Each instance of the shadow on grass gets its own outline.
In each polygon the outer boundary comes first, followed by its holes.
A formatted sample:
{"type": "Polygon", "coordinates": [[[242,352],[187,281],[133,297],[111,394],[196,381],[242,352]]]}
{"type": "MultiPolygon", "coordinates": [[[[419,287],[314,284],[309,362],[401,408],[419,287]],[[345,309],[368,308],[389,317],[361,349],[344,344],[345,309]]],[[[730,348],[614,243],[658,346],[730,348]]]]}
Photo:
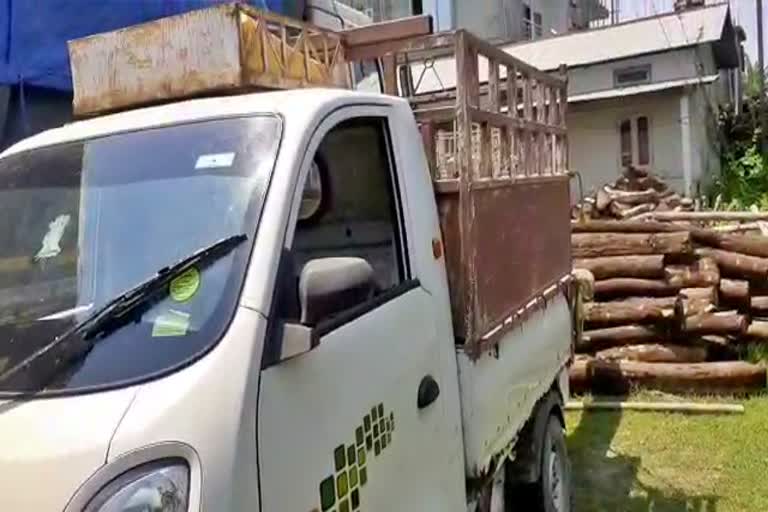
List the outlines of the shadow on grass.
{"type": "MultiPolygon", "coordinates": [[[[573,467],[574,512],[680,512],[716,512],[720,496],[708,495],[689,495],[670,484],[658,489],[641,482],[641,472],[653,477],[643,466],[642,458],[621,454],[612,444],[622,421],[622,412],[584,410],[578,425],[568,436],[568,446],[573,467]]],[[[628,397],[623,395],[594,400],[620,401],[628,397]]],[[[665,432],[661,431],[648,434],[663,436],[665,432]]]]}

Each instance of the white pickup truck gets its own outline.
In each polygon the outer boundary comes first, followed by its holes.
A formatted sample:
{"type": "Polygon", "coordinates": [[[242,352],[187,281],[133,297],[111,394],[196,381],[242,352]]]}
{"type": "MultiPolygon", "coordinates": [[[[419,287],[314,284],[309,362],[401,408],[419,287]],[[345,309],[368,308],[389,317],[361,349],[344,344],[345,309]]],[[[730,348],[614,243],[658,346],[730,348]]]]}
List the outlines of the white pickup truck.
{"type": "MultiPolygon", "coordinates": [[[[564,80],[544,75],[462,31],[386,42],[382,81],[392,94],[408,76],[415,53],[434,50],[456,56],[459,90],[421,95],[411,87],[405,98],[333,88],[308,88],[182,100],[156,96],[151,82],[175,74],[175,64],[209,41],[183,16],[83,42],[73,60],[77,101],[85,57],[92,66],[110,43],[114,52],[131,52],[136,68],[116,68],[102,87],[130,92],[135,106],[38,134],[0,155],[0,440],[0,499],[3,509],[29,512],[252,511],[288,512],[572,510],[562,405],[568,393],[566,367],[572,356],[568,183],[565,167],[564,80]],[[164,44],[151,37],[159,27],[168,34],[181,25],[188,37],[154,54],[151,66],[137,58],[139,45],[164,44]]],[[[363,29],[340,38],[349,54],[375,52],[363,29]]],[[[202,12],[206,24],[220,14],[259,20],[262,14],[230,6],[202,12]]],[[[186,86],[209,88],[204,79],[186,86]]]]}

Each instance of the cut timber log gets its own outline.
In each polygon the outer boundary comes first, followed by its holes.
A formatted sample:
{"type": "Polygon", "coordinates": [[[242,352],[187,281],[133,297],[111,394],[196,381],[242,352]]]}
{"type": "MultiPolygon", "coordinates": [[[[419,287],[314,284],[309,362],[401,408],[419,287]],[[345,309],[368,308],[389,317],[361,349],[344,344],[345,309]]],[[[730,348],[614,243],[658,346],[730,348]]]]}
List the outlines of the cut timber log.
{"type": "Polygon", "coordinates": [[[684,331],[691,334],[742,334],[746,332],[748,323],[746,317],[730,310],[730,312],[706,313],[685,318],[684,331]]]}
{"type": "Polygon", "coordinates": [[[615,201],[611,203],[610,209],[612,214],[619,219],[631,219],[640,215],[655,210],[655,205],[651,203],[640,204],[633,206],[628,206],[624,203],[615,201]]]}
{"type": "Polygon", "coordinates": [[[695,250],[696,255],[702,257],[706,257],[714,259],[718,265],[721,273],[727,275],[739,278],[752,278],[764,280],[768,278],[768,259],[745,255],[741,254],[722,250],[702,247],[695,250]]]}
{"type": "Polygon", "coordinates": [[[583,268],[575,268],[572,272],[575,282],[579,289],[579,294],[583,301],[592,301],[594,297],[595,278],[592,272],[583,268]]]}
{"type": "Polygon", "coordinates": [[[743,414],[745,411],[744,406],[739,404],[725,404],[690,402],[645,402],[623,401],[601,401],[582,402],[572,401],[567,402],[565,406],[566,411],[598,410],[615,411],[627,411],[668,412],[694,414],[743,414]]]}
{"type": "Polygon", "coordinates": [[[665,222],[639,221],[592,220],[585,222],[571,221],[572,232],[577,233],[593,233],[597,232],[610,233],[649,233],[676,232],[687,231],[687,227],[665,222]]]}
{"type": "Polygon", "coordinates": [[[686,254],[691,252],[691,240],[689,232],[675,232],[673,233],[628,233],[578,233],[572,234],[572,253],[575,258],[583,258],[628,255],[666,254],[686,254]]]}
{"type": "Polygon", "coordinates": [[[712,301],[708,298],[695,298],[691,299],[683,298],[681,312],[681,324],[683,318],[685,318],[713,312],[717,309],[716,308],[712,301]]]}
{"type": "Polygon", "coordinates": [[[718,300],[717,289],[713,286],[700,288],[682,288],[679,293],[684,299],[697,300],[705,300],[716,306],[718,300]]]}
{"type": "Polygon", "coordinates": [[[584,331],[582,335],[582,345],[586,351],[597,351],[612,347],[628,345],[656,340],[662,337],[659,330],[651,326],[639,325],[623,325],[620,326],[584,331]]]}
{"type": "Polygon", "coordinates": [[[679,316],[678,312],[680,307],[677,297],[670,298],[635,298],[622,301],[588,303],[584,305],[584,319],[587,324],[594,325],[611,325],[633,323],[642,323],[655,322],[672,319],[679,316]]]}
{"type": "Polygon", "coordinates": [[[677,221],[681,220],[704,221],[747,221],[768,220],[768,212],[726,212],[722,211],[718,212],[684,212],[650,212],[642,217],[656,220],[677,221]]]}
{"type": "Polygon", "coordinates": [[[768,321],[763,321],[753,320],[748,327],[746,333],[748,337],[761,340],[768,340],[768,321]]]}
{"type": "Polygon", "coordinates": [[[766,385],[766,372],[763,367],[739,361],[683,364],[665,363],[649,363],[625,361],[618,362],[594,360],[576,360],[569,370],[571,388],[576,392],[590,391],[615,395],[627,393],[634,387],[651,387],[662,391],[710,393],[716,392],[741,393],[762,390],[766,385]]]}
{"type": "Polygon", "coordinates": [[[610,278],[612,279],[599,280],[594,283],[594,290],[595,296],[601,299],[632,296],[644,296],[648,297],[659,296],[669,296],[679,291],[681,287],[672,285],[664,280],[659,280],[632,278],[610,278]]]}
{"type": "Polygon", "coordinates": [[[739,235],[720,233],[713,230],[694,228],[691,232],[693,240],[701,244],[733,252],[765,258],[768,257],[768,237],[760,235],[753,235],[745,234],[739,235]]]}
{"type": "Polygon", "coordinates": [[[575,259],[573,262],[573,268],[582,268],[591,271],[596,279],[605,279],[617,277],[654,278],[664,277],[664,260],[663,255],[645,255],[641,256],[631,255],[626,256],[612,256],[604,257],[575,259]]]}
{"type": "Polygon", "coordinates": [[[760,224],[757,222],[751,222],[747,223],[715,226],[711,228],[716,231],[722,233],[741,233],[753,231],[758,232],[760,231],[760,224]]]}
{"type": "Polygon", "coordinates": [[[615,189],[608,187],[604,187],[604,191],[605,193],[611,201],[616,201],[631,206],[657,202],[659,198],[659,192],[651,188],[638,191],[626,191],[615,189]]]}
{"type": "Polygon", "coordinates": [[[667,345],[655,344],[644,344],[642,345],[637,345],[618,347],[603,350],[596,353],[597,359],[606,360],[621,360],[647,362],[680,363],[698,363],[706,361],[707,357],[707,347],[699,346],[667,345]]]}
{"type": "Polygon", "coordinates": [[[716,286],[720,279],[720,273],[717,264],[714,259],[705,257],[698,260],[694,267],[679,265],[669,266],[665,268],[665,277],[670,284],[679,287],[705,287],[716,286]]]}
{"type": "Polygon", "coordinates": [[[601,212],[608,208],[612,200],[607,192],[603,187],[596,193],[596,199],[595,206],[597,210],[601,212]]]}
{"type": "Polygon", "coordinates": [[[752,312],[754,315],[761,316],[768,315],[768,296],[752,296],[750,302],[752,312]]]}
{"type": "Polygon", "coordinates": [[[741,309],[748,309],[750,306],[750,290],[749,281],[744,280],[728,279],[723,278],[720,282],[719,287],[719,295],[721,303],[731,305],[741,309]]]}

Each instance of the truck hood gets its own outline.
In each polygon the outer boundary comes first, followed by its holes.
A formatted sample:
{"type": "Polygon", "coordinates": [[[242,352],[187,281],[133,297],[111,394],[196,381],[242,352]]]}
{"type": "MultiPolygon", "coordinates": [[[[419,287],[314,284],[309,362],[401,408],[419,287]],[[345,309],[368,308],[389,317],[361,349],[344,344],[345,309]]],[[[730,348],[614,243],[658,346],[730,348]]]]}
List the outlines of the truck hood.
{"type": "Polygon", "coordinates": [[[136,387],[121,390],[76,396],[22,401],[0,401],[0,438],[2,445],[0,452],[0,492],[2,509],[35,512],[61,512],[80,485],[105,463],[111,438],[136,393],[136,387]]]}

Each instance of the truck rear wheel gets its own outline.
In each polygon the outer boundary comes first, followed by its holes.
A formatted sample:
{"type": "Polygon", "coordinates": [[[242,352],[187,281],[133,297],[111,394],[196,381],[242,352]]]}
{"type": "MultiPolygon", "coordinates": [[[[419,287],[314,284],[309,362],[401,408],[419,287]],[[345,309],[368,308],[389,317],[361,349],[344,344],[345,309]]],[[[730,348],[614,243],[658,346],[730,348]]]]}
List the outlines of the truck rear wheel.
{"type": "Polygon", "coordinates": [[[554,414],[549,416],[543,441],[541,455],[541,469],[539,481],[534,484],[536,510],[544,512],[571,512],[571,471],[563,429],[558,418],[554,414]]]}
{"type": "Polygon", "coordinates": [[[508,493],[505,498],[507,512],[525,511],[544,512],[568,512],[572,510],[571,469],[562,425],[556,413],[551,412],[548,416],[541,434],[540,450],[535,460],[539,467],[537,468],[538,479],[530,483],[508,481],[508,493]]]}

